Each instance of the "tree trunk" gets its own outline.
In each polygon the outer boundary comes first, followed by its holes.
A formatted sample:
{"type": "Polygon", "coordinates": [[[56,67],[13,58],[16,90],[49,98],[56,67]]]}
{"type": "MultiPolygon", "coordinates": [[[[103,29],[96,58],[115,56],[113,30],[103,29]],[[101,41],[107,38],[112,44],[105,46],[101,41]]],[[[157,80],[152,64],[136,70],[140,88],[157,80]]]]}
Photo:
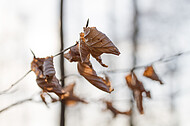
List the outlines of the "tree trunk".
{"type": "MultiPolygon", "coordinates": [[[[63,2],[65,1],[61,0],[60,3],[60,46],[61,46],[60,50],[61,52],[64,48],[64,44],[63,31],[63,2]]],[[[64,71],[64,55],[63,52],[60,56],[60,64],[61,78],[61,84],[63,88],[64,86],[64,74],[65,76],[64,71]]],[[[60,126],[65,126],[65,105],[62,101],[61,104],[61,111],[60,122],[60,126]]]]}

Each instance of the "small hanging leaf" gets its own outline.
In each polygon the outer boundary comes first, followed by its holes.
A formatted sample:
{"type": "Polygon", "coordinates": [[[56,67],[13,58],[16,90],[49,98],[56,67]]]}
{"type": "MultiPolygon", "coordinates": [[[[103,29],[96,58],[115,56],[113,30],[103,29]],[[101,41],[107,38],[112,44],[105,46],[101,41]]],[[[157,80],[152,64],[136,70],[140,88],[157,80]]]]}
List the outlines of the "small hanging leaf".
{"type": "Polygon", "coordinates": [[[107,36],[101,32],[96,29],[96,27],[85,27],[83,28],[84,32],[84,36],[86,44],[89,48],[93,57],[95,57],[95,58],[100,56],[101,54],[106,53],[110,54],[119,55],[120,53],[118,49],[117,48],[107,36]]]}
{"type": "Polygon", "coordinates": [[[150,91],[146,91],[142,83],[143,82],[141,82],[138,80],[136,75],[134,74],[136,73],[131,72],[133,73],[131,73],[125,77],[126,79],[127,84],[129,88],[133,91],[133,94],[137,104],[137,107],[140,113],[143,114],[144,112],[142,103],[143,99],[142,94],[144,92],[146,93],[146,97],[151,98],[150,91]]]}
{"type": "Polygon", "coordinates": [[[58,95],[60,98],[61,99],[65,98],[68,94],[67,94],[59,83],[59,81],[56,77],[55,75],[55,71],[53,63],[53,57],[47,57],[45,58],[34,58],[31,64],[31,68],[34,73],[35,73],[37,78],[36,77],[36,81],[39,87],[45,92],[52,92],[58,95]]]}
{"type": "Polygon", "coordinates": [[[89,66],[89,65],[81,63],[82,62],[78,62],[78,66],[77,64],[78,70],[80,74],[81,75],[93,85],[101,90],[106,92],[110,93],[114,90],[111,88],[110,82],[109,80],[105,80],[101,77],[97,76],[97,75],[94,69],[89,66]]]}
{"type": "Polygon", "coordinates": [[[139,90],[135,90],[137,89],[133,90],[133,94],[135,101],[136,99],[136,104],[138,109],[140,113],[140,114],[144,114],[143,103],[143,99],[142,92],[139,90]]]}
{"type": "Polygon", "coordinates": [[[159,78],[154,69],[152,65],[147,67],[146,68],[143,74],[143,76],[144,76],[153,80],[158,81],[161,83],[159,84],[163,84],[163,83],[159,78]]]}
{"type": "Polygon", "coordinates": [[[107,105],[107,109],[111,111],[113,113],[114,117],[115,118],[118,114],[127,115],[131,115],[132,110],[126,111],[127,112],[122,112],[118,110],[114,107],[113,106],[111,102],[107,101],[105,101],[106,105],[107,105]]]}
{"type": "Polygon", "coordinates": [[[63,100],[65,101],[66,105],[74,105],[78,102],[81,102],[87,104],[87,102],[77,96],[73,93],[73,91],[75,84],[71,84],[65,87],[64,88],[65,91],[69,93],[68,97],[67,97],[64,99],[63,100]]]}
{"type": "Polygon", "coordinates": [[[41,98],[44,104],[49,108],[49,107],[45,99],[45,97],[43,91],[40,95],[41,98]]]}
{"type": "Polygon", "coordinates": [[[69,49],[71,50],[69,52],[64,54],[64,57],[71,62],[76,62],[81,61],[80,55],[79,52],[79,44],[77,44],[77,45],[69,49]]]}

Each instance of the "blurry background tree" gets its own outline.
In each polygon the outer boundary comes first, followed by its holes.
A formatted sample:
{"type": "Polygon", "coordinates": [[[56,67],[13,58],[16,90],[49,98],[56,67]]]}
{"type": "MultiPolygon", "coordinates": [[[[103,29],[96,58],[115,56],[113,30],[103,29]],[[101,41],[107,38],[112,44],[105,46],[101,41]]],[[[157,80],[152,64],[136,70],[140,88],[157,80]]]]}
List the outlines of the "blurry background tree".
{"type": "MultiPolygon", "coordinates": [[[[103,98],[114,101],[113,105],[122,111],[129,110],[131,103],[131,92],[126,85],[125,76],[129,73],[124,70],[135,66],[145,65],[162,57],[166,57],[180,52],[184,52],[190,50],[190,38],[188,34],[190,27],[190,5],[188,0],[153,0],[98,0],[94,1],[90,0],[64,0],[64,12],[63,10],[64,19],[63,23],[64,29],[64,47],[68,47],[74,44],[79,39],[79,35],[88,18],[91,20],[89,26],[95,26],[101,31],[107,34],[109,37],[119,49],[121,53],[120,57],[109,55],[103,55],[104,62],[109,65],[109,69],[103,68],[97,63],[93,62],[96,71],[105,71],[109,77],[115,90],[110,94],[105,93],[97,89],[82,78],[67,75],[78,75],[76,64],[65,61],[65,75],[68,76],[65,80],[65,86],[76,81],[76,86],[75,93],[89,101],[89,105],[79,104],[73,106],[67,107],[65,113],[65,125],[71,126],[73,125],[82,126],[97,125],[101,126],[112,125],[118,125],[122,126],[131,125],[130,117],[122,115],[118,115],[114,120],[110,111],[101,111],[107,107],[99,100],[103,98]],[[138,50],[134,51],[134,38],[134,21],[135,11],[134,2],[137,1],[136,5],[138,12],[138,34],[135,38],[138,43],[138,50]],[[116,70],[120,70],[116,72],[106,72],[108,70],[116,70]],[[136,63],[134,63],[134,53],[136,58],[136,63]]],[[[0,0],[0,41],[1,45],[0,72],[1,77],[0,82],[1,90],[4,90],[30,69],[30,63],[33,57],[30,51],[31,48],[35,53],[37,57],[44,57],[55,54],[60,51],[60,38],[60,5],[61,1],[49,0],[16,0],[0,0]]],[[[145,115],[140,115],[134,106],[133,119],[133,126],[147,126],[151,125],[158,126],[162,125],[167,126],[185,126],[190,124],[189,115],[190,107],[189,91],[190,87],[188,78],[189,74],[189,55],[184,55],[167,62],[153,64],[164,83],[162,87],[157,82],[153,82],[140,76],[143,72],[143,68],[135,71],[140,80],[144,83],[146,89],[151,90],[152,96],[152,100],[144,99],[145,115]]],[[[56,126],[60,125],[60,103],[54,103],[49,105],[49,109],[41,103],[28,102],[14,107],[0,114],[0,126],[26,126],[38,126],[42,125],[49,126],[56,126]]],[[[35,77],[32,72],[14,88],[9,94],[0,95],[0,110],[11,104],[29,97],[40,90],[35,81],[35,77]]],[[[55,58],[56,75],[61,78],[59,58],[55,58]]],[[[39,95],[34,98],[40,100],[39,95]]]]}

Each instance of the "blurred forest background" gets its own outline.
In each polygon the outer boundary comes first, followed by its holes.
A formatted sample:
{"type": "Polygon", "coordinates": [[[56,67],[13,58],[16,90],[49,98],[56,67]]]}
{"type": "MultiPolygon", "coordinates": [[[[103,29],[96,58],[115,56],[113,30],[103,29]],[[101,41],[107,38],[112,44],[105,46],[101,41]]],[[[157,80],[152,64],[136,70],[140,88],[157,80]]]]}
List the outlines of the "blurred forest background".
{"type": "MultiPolygon", "coordinates": [[[[118,126],[131,126],[131,119],[134,126],[190,126],[190,95],[189,91],[190,87],[189,81],[190,71],[190,55],[183,55],[168,62],[162,62],[154,64],[155,69],[165,84],[162,86],[158,83],[142,77],[143,69],[134,70],[144,84],[145,88],[150,90],[152,94],[152,99],[144,99],[145,115],[140,115],[135,106],[132,118],[128,116],[119,115],[114,119],[110,111],[102,111],[107,107],[98,100],[104,98],[105,99],[112,100],[115,107],[123,111],[128,110],[131,106],[131,92],[127,86],[125,80],[125,76],[129,73],[124,70],[141,65],[145,65],[160,58],[167,57],[180,52],[185,52],[190,50],[190,0],[91,0],[63,0],[63,7],[64,48],[75,44],[79,38],[79,34],[85,25],[88,18],[90,19],[89,27],[94,26],[105,34],[111,39],[121,52],[121,56],[103,55],[103,60],[109,67],[104,69],[93,59],[94,68],[98,71],[103,71],[110,77],[114,90],[111,94],[104,93],[93,86],[82,77],[70,76],[65,79],[65,86],[76,81],[76,86],[75,90],[76,94],[89,101],[89,104],[78,104],[74,106],[66,107],[65,118],[65,122],[66,126],[118,126]],[[120,72],[105,72],[108,70],[120,70],[120,72]]],[[[0,91],[7,88],[30,69],[30,64],[33,59],[30,49],[34,51],[37,57],[44,57],[56,54],[60,51],[60,0],[0,0],[0,76],[0,91]]],[[[29,102],[16,106],[0,114],[0,126],[60,126],[60,103],[56,103],[50,104],[48,109],[43,103],[29,102]]],[[[0,95],[0,110],[9,105],[25,98],[29,98],[35,93],[41,90],[36,83],[34,74],[30,73],[27,77],[11,90],[9,94],[0,95]]],[[[65,75],[79,75],[77,69],[76,63],[71,63],[65,60],[65,75]]],[[[54,62],[58,78],[60,78],[59,58],[55,58],[54,62]]],[[[35,99],[40,99],[40,96],[35,99]]]]}

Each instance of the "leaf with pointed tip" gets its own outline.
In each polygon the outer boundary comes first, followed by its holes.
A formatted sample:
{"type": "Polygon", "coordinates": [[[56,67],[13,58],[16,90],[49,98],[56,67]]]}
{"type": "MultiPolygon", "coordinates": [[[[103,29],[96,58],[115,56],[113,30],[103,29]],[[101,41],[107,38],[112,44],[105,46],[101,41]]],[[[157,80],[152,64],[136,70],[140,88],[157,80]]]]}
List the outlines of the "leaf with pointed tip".
{"type": "Polygon", "coordinates": [[[102,62],[101,56],[95,57],[95,59],[104,67],[109,67],[107,65],[102,62]]]}
{"type": "Polygon", "coordinates": [[[107,101],[105,101],[106,105],[107,105],[107,109],[111,111],[113,113],[114,117],[115,118],[118,114],[127,115],[131,115],[132,110],[126,111],[127,112],[122,112],[118,110],[114,107],[113,106],[111,102],[107,101]]]}
{"type": "Polygon", "coordinates": [[[117,48],[107,36],[101,32],[96,29],[96,27],[85,27],[83,28],[84,32],[84,36],[86,44],[89,48],[91,52],[92,56],[96,58],[97,57],[104,53],[112,54],[117,55],[121,54],[120,53],[118,49],[117,48]]]}
{"type": "Polygon", "coordinates": [[[163,84],[163,83],[159,78],[154,69],[152,65],[147,67],[146,68],[143,74],[143,76],[144,76],[153,80],[158,81],[161,83],[159,84],[163,84]]]}
{"type": "Polygon", "coordinates": [[[49,108],[49,107],[45,99],[44,93],[41,93],[40,96],[44,104],[49,108]]]}
{"type": "Polygon", "coordinates": [[[81,75],[93,85],[103,91],[110,93],[114,90],[111,88],[110,81],[106,80],[101,77],[97,76],[97,75],[94,69],[89,66],[89,65],[81,63],[82,62],[78,62],[77,66],[78,68],[78,70],[80,74],[81,75]]]}
{"type": "Polygon", "coordinates": [[[140,114],[144,114],[143,103],[143,99],[142,92],[139,90],[134,90],[133,93],[134,97],[136,101],[137,107],[140,113],[140,114]]]}

